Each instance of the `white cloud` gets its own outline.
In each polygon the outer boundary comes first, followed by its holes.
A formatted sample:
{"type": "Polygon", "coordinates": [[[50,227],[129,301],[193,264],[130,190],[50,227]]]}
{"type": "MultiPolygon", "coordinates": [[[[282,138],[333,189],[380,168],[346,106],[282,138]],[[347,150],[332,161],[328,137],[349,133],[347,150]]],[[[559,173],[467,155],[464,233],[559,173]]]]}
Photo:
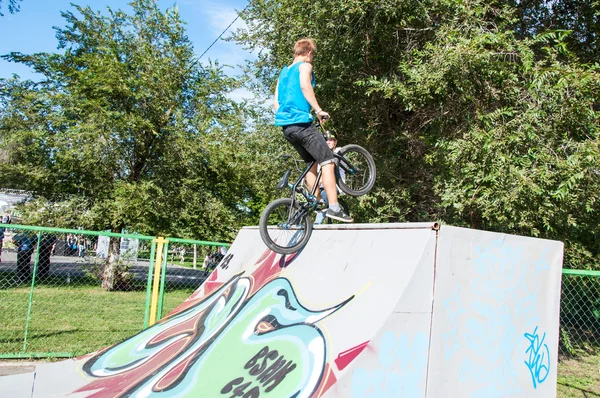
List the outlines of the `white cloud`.
{"type": "Polygon", "coordinates": [[[237,102],[243,102],[241,101],[252,99],[254,96],[250,91],[244,88],[240,88],[235,90],[228,94],[228,97],[233,100],[237,102]]]}
{"type": "Polygon", "coordinates": [[[210,29],[215,38],[219,36],[235,19],[235,21],[224,35],[225,38],[232,32],[239,28],[245,28],[247,24],[240,18],[236,18],[242,9],[236,9],[233,5],[226,2],[209,1],[187,0],[178,0],[177,3],[184,8],[193,10],[193,14],[197,14],[202,22],[207,22],[206,27],[210,29]]]}
{"type": "Polygon", "coordinates": [[[241,74],[239,66],[245,64],[245,60],[257,58],[234,42],[223,40],[229,37],[239,28],[245,28],[246,24],[241,18],[237,18],[237,12],[242,10],[245,5],[238,3],[236,8],[231,0],[226,0],[219,2],[212,0],[207,1],[191,0],[178,0],[178,4],[184,18],[188,21],[189,37],[193,40],[197,56],[201,55],[208,49],[201,59],[201,63],[207,65],[209,60],[217,61],[222,65],[232,66],[224,70],[226,74],[232,76],[241,74]],[[221,34],[223,34],[220,39],[213,43],[221,34]],[[229,26],[234,21],[233,25],[229,26]]]}
{"type": "Polygon", "coordinates": [[[246,24],[244,20],[240,18],[236,19],[237,15],[237,11],[233,7],[215,2],[208,2],[204,4],[203,11],[209,21],[209,25],[212,29],[216,37],[220,34],[235,20],[235,22],[229,28],[227,33],[223,36],[226,37],[239,28],[246,28],[246,24]]]}

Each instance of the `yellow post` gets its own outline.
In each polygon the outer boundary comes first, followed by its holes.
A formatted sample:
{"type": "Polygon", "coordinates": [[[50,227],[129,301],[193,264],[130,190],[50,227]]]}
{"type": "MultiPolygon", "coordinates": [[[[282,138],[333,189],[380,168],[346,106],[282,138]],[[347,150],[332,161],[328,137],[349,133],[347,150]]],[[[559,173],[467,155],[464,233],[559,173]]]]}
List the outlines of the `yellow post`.
{"type": "Polygon", "coordinates": [[[156,321],[156,315],[158,302],[159,288],[161,273],[163,247],[167,240],[163,237],[158,237],[155,241],[157,244],[156,251],[156,255],[154,269],[154,275],[152,291],[149,324],[148,326],[152,326],[156,321]]]}

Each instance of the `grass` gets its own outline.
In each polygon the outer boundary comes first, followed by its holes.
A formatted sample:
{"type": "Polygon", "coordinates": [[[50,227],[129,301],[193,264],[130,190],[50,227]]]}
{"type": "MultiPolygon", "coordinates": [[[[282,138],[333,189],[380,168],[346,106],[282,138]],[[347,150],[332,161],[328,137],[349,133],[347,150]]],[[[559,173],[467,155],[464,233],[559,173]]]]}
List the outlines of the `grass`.
{"type": "MultiPolygon", "coordinates": [[[[34,292],[26,348],[27,353],[69,353],[74,356],[94,351],[121,341],[143,330],[144,322],[146,294],[145,288],[134,291],[122,292],[105,292],[94,279],[86,277],[78,279],[66,286],[64,279],[53,280],[35,287],[34,292]]],[[[23,352],[25,338],[24,334],[30,290],[30,285],[21,285],[0,290],[0,354],[10,354],[23,352]]],[[[163,314],[170,312],[194,291],[192,287],[182,288],[169,287],[165,292],[163,307],[163,314]]],[[[0,276],[0,286],[11,286],[6,284],[11,274],[5,274],[0,276]]]]}
{"type": "Polygon", "coordinates": [[[600,398],[600,351],[593,352],[578,350],[575,356],[560,358],[558,368],[557,393],[557,397],[600,398]]]}

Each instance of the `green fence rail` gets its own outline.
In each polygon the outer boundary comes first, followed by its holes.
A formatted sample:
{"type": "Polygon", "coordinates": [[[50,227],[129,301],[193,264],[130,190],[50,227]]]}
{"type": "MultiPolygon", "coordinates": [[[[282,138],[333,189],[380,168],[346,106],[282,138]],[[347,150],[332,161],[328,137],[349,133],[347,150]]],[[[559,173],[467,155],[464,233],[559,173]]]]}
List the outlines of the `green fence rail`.
{"type": "MultiPolygon", "coordinates": [[[[0,224],[0,358],[29,358],[74,357],[122,341],[147,327],[151,316],[150,310],[157,237],[143,235],[7,224],[0,224]],[[119,258],[108,268],[111,240],[119,249],[119,258]]],[[[161,257],[157,320],[173,309],[198,287],[218,263],[229,244],[220,242],[166,238],[161,257]]]]}

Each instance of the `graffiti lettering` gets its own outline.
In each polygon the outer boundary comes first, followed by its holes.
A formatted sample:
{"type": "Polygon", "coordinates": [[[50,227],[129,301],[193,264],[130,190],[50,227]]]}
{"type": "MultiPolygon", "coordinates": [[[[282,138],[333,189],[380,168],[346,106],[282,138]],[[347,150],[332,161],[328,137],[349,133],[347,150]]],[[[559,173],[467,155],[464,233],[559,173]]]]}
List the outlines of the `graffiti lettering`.
{"type": "Polygon", "coordinates": [[[529,359],[525,363],[531,374],[534,388],[537,388],[537,385],[543,383],[549,374],[550,372],[550,355],[548,345],[544,343],[546,333],[540,338],[537,332],[538,328],[537,325],[532,334],[526,333],[523,335],[529,340],[530,345],[526,351],[529,355],[529,359]]]}
{"type": "Polygon", "coordinates": [[[233,254],[229,253],[223,259],[220,264],[220,268],[223,269],[227,269],[232,258],[233,258],[233,254]]]}
{"type": "Polygon", "coordinates": [[[288,374],[296,368],[296,364],[291,361],[286,361],[283,355],[279,355],[278,350],[270,350],[268,346],[265,346],[253,357],[247,362],[244,368],[249,369],[249,374],[257,377],[257,381],[265,387],[272,382],[273,384],[266,388],[265,392],[270,392],[283,381],[287,374],[288,374]],[[276,360],[267,368],[268,361],[272,361],[276,360]],[[262,358],[262,363],[258,364],[258,360],[262,358]]]}
{"type": "MultiPolygon", "coordinates": [[[[274,389],[284,380],[287,375],[295,369],[297,365],[291,360],[287,361],[284,356],[279,354],[278,350],[270,350],[268,346],[265,346],[245,364],[244,369],[249,370],[249,374],[255,377],[258,384],[262,385],[266,393],[270,392],[274,389]]],[[[235,389],[232,387],[244,382],[244,377],[239,377],[226,384],[221,391],[222,394],[228,394],[233,390],[234,395],[230,397],[238,397],[243,395],[244,398],[249,397],[253,397],[256,395],[247,395],[256,393],[257,398],[259,393],[258,386],[256,386],[244,394],[244,390],[252,383],[250,382],[241,385],[235,389]]]]}
{"type": "Polygon", "coordinates": [[[252,368],[249,372],[251,376],[255,376],[264,371],[267,365],[267,361],[268,359],[272,360],[276,358],[278,354],[277,351],[270,351],[268,347],[269,346],[265,346],[253,357],[246,363],[244,368],[247,369],[252,368]],[[259,366],[257,363],[260,358],[264,358],[262,362],[259,366]]]}
{"type": "Polygon", "coordinates": [[[296,368],[296,364],[294,364],[291,360],[286,362],[282,355],[280,356],[276,363],[271,366],[258,380],[266,387],[271,381],[273,384],[266,388],[265,392],[269,392],[271,391],[284,380],[286,376],[296,368]],[[271,372],[273,374],[271,377],[271,372]]]}
{"type": "Polygon", "coordinates": [[[221,394],[227,394],[232,392],[232,395],[228,398],[234,398],[238,397],[247,398],[259,398],[259,388],[256,386],[250,389],[249,391],[245,392],[245,390],[252,382],[248,382],[238,386],[234,390],[233,386],[242,383],[245,379],[242,377],[238,377],[230,382],[221,390],[221,394]]]}

